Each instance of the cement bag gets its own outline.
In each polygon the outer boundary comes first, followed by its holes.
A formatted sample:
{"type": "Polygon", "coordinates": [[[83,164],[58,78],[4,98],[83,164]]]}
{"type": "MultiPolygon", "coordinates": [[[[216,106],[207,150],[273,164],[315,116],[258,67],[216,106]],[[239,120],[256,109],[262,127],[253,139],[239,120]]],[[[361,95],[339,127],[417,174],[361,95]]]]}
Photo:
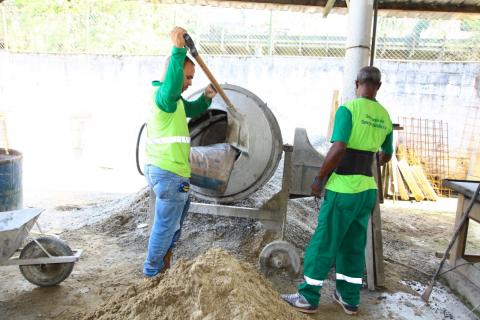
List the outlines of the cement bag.
{"type": "Polygon", "coordinates": [[[228,183],[238,151],[229,144],[225,143],[206,146],[192,147],[190,152],[191,176],[190,180],[191,184],[199,187],[217,191],[222,193],[226,190],[228,183]]]}

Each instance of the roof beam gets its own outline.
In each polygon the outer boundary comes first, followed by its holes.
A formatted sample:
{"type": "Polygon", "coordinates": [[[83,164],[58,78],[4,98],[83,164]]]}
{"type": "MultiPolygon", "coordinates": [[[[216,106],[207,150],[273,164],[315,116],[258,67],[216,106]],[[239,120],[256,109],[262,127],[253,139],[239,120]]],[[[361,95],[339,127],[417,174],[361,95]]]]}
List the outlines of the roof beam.
{"type": "MultiPolygon", "coordinates": [[[[395,1],[391,0],[387,2],[380,0],[379,3],[379,10],[393,10],[408,11],[431,12],[437,12],[468,13],[480,13],[480,5],[460,3],[455,3],[445,0],[441,3],[437,2],[433,3],[407,1],[395,1]]],[[[224,1],[250,3],[258,3],[282,5],[295,5],[304,6],[325,7],[329,0],[261,0],[257,1],[239,0],[219,0],[220,2],[224,1]]],[[[340,8],[347,8],[346,0],[337,0],[335,3],[335,7],[340,8]]]]}
{"type": "Polygon", "coordinates": [[[461,4],[447,3],[442,4],[436,3],[420,3],[408,2],[410,3],[392,2],[385,3],[379,2],[379,10],[391,10],[414,11],[442,12],[467,13],[480,13],[480,5],[461,4]]]}

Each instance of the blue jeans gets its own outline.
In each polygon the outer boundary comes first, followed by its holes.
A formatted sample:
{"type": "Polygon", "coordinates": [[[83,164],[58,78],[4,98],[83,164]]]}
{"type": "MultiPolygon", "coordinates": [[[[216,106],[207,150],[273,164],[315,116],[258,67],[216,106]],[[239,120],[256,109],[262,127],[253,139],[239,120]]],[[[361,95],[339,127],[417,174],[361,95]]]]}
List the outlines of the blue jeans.
{"type": "Polygon", "coordinates": [[[144,265],[143,272],[145,276],[152,277],[158,274],[164,267],[163,259],[168,250],[173,248],[174,244],[180,237],[182,224],[189,208],[189,192],[181,191],[180,188],[182,184],[189,183],[189,179],[180,176],[152,165],[145,165],[145,176],[149,185],[153,189],[156,196],[155,215],[148,245],[147,256],[144,265]]]}

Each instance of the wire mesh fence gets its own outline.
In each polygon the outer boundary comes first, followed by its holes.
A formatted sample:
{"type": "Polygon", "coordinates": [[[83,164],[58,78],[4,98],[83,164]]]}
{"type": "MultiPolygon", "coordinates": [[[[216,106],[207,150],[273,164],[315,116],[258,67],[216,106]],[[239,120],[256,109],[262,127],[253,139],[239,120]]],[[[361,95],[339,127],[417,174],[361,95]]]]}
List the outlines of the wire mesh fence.
{"type": "MultiPolygon", "coordinates": [[[[297,56],[344,57],[348,23],[346,15],[330,14],[325,20],[320,13],[308,13],[272,10],[225,8],[203,6],[181,5],[134,1],[77,2],[59,0],[55,2],[33,1],[7,1],[0,3],[0,49],[15,52],[58,53],[84,53],[130,55],[149,55],[166,54],[170,51],[169,30],[175,25],[185,26],[193,36],[201,53],[209,55],[262,56],[297,56]]],[[[378,22],[376,59],[400,60],[469,61],[480,62],[480,19],[469,18],[448,20],[386,16],[380,16],[378,22]]]]}

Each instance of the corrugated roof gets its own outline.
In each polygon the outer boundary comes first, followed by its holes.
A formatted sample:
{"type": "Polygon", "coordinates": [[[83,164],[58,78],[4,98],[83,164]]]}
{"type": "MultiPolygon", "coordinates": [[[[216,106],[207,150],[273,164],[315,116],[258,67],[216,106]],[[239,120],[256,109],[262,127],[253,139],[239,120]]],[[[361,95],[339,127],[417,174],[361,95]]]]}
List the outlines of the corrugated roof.
{"type": "MultiPolygon", "coordinates": [[[[409,11],[411,16],[412,11],[419,13],[433,12],[440,13],[457,13],[480,14],[480,0],[379,0],[379,9],[383,11],[397,11],[401,16],[401,11],[409,11]]],[[[261,0],[257,1],[243,0],[158,0],[158,2],[167,3],[207,5],[227,7],[268,9],[271,8],[298,11],[321,11],[328,0],[261,0]]],[[[334,9],[340,12],[346,8],[346,0],[336,0],[334,9]]],[[[352,1],[360,1],[358,0],[349,0],[352,1]]]]}
{"type": "MultiPolygon", "coordinates": [[[[442,13],[457,13],[480,14],[480,0],[379,0],[379,9],[385,11],[433,12],[442,13]]],[[[327,0],[259,0],[255,1],[247,0],[157,0],[156,2],[166,3],[207,5],[229,7],[252,8],[270,8],[270,7],[296,11],[317,11],[325,6],[327,0]]],[[[346,8],[346,0],[336,0],[335,7],[336,11],[346,8]]],[[[0,0],[1,4],[4,0],[0,0]]]]}

